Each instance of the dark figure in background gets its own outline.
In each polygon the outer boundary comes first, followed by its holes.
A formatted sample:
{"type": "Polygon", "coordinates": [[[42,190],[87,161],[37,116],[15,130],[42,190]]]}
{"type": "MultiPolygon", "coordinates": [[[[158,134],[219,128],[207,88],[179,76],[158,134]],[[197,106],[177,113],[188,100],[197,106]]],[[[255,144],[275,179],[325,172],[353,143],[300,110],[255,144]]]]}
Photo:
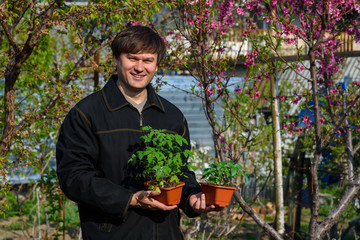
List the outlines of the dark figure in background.
{"type": "Polygon", "coordinates": [[[57,172],[61,188],[67,197],[78,203],[83,239],[124,239],[162,239],[166,240],[177,239],[183,239],[179,226],[180,216],[178,207],[182,209],[187,216],[191,217],[214,210],[216,206],[206,206],[204,194],[196,180],[193,172],[186,168],[182,169],[187,178],[180,179],[185,182],[181,201],[179,206],[167,206],[152,198],[160,193],[154,191],[146,190],[141,181],[136,178],[137,172],[128,165],[128,159],[141,147],[141,126],[148,125],[155,129],[166,129],[177,133],[189,141],[189,133],[186,120],[181,111],[165,99],[156,94],[150,83],[158,69],[158,65],[165,54],[165,45],[160,36],[148,27],[134,26],[120,32],[111,44],[114,60],[117,70],[117,75],[113,75],[101,91],[92,94],[80,101],[69,112],[62,125],[57,145],[56,157],[57,161],[57,172]]]}

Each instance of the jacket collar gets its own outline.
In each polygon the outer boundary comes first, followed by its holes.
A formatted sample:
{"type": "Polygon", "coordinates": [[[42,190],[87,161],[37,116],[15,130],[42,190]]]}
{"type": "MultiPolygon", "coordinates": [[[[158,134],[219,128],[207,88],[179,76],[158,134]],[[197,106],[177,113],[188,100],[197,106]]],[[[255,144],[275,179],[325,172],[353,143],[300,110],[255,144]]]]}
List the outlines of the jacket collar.
{"type": "MultiPolygon", "coordinates": [[[[102,90],[102,94],[104,98],[105,103],[109,111],[116,111],[130,104],[125,98],[124,96],[118,87],[116,83],[118,76],[116,75],[112,75],[110,79],[106,84],[102,90]]],[[[153,88],[150,83],[147,87],[148,97],[147,101],[144,107],[145,108],[149,107],[153,107],[157,108],[163,112],[165,112],[165,110],[161,101],[159,97],[155,92],[154,88],[153,88]]]]}

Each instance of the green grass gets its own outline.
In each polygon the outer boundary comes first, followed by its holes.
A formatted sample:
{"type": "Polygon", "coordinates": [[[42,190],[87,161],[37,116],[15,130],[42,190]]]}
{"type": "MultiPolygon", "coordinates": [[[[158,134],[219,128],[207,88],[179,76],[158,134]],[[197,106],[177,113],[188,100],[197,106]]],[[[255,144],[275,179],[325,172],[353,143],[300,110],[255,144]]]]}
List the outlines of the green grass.
{"type": "MultiPolygon", "coordinates": [[[[36,217],[38,213],[37,202],[30,197],[23,202],[19,205],[16,197],[13,192],[9,192],[9,194],[5,197],[6,205],[6,209],[0,217],[0,221],[5,221],[10,218],[18,218],[7,225],[2,226],[2,229],[9,231],[21,230],[32,226],[36,217]],[[24,216],[20,219],[19,216],[24,216]]],[[[65,200],[65,223],[64,225],[65,229],[70,229],[79,228],[80,222],[77,205],[73,202],[69,200],[65,200]]],[[[56,201],[51,204],[47,204],[47,211],[49,219],[51,225],[61,227],[63,219],[59,215],[59,209],[55,207],[57,207],[57,203],[56,201]]],[[[45,213],[45,203],[40,208],[40,224],[46,224],[45,213]]],[[[35,223],[39,223],[37,219],[35,223]]]]}

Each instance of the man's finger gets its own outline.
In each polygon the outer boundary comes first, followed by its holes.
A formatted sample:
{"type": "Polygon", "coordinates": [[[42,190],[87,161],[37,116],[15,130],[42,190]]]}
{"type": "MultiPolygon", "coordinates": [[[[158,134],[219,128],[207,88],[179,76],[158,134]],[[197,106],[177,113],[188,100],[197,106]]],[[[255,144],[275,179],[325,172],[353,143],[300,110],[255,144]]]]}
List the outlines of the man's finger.
{"type": "Polygon", "coordinates": [[[203,193],[201,194],[200,207],[203,211],[204,210],[206,209],[206,201],[205,194],[203,193]]]}
{"type": "Polygon", "coordinates": [[[169,206],[162,203],[156,200],[155,199],[152,203],[152,206],[154,210],[160,210],[167,211],[172,210],[178,207],[177,205],[171,205],[169,206]]]}
{"type": "Polygon", "coordinates": [[[199,198],[198,197],[195,203],[195,208],[196,210],[200,210],[201,203],[201,199],[199,198]]]}
{"type": "Polygon", "coordinates": [[[151,197],[160,195],[162,193],[159,191],[154,191],[148,190],[150,191],[146,191],[148,192],[148,196],[151,197]]]}

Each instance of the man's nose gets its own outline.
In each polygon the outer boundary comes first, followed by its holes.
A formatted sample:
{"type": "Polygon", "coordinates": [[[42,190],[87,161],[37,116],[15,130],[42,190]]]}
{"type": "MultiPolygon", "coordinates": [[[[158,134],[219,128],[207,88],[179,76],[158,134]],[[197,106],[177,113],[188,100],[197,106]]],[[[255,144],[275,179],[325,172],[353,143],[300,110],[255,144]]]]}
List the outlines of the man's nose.
{"type": "Polygon", "coordinates": [[[143,61],[137,61],[135,65],[135,70],[138,71],[143,71],[144,69],[144,65],[143,61]]]}

